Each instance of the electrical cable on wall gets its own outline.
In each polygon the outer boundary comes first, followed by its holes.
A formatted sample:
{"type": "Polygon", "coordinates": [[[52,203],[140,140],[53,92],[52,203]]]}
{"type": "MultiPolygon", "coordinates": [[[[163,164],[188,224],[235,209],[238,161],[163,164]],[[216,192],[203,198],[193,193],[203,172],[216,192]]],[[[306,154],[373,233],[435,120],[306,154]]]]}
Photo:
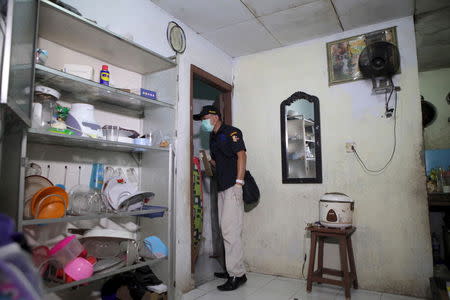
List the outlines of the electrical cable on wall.
{"type": "Polygon", "coordinates": [[[352,146],[352,149],[358,161],[362,166],[366,172],[378,174],[382,172],[389,166],[392,161],[396,151],[397,139],[396,133],[397,117],[397,105],[398,103],[397,92],[394,85],[392,83],[392,88],[390,93],[388,99],[386,99],[386,116],[388,116],[390,111],[391,112],[392,112],[388,107],[391,98],[393,93],[395,92],[394,115],[394,124],[393,128],[394,144],[392,152],[387,162],[382,168],[378,169],[369,169],[366,165],[362,159],[354,146],[352,146]]]}

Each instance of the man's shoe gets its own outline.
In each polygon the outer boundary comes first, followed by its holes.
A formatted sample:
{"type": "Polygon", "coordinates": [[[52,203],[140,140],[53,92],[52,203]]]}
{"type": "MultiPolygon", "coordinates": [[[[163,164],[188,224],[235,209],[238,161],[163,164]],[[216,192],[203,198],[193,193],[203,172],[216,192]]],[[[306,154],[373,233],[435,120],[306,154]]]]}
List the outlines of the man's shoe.
{"type": "Polygon", "coordinates": [[[226,272],[216,272],[215,271],[214,276],[218,278],[227,279],[229,278],[229,274],[226,272]]]}
{"type": "Polygon", "coordinates": [[[231,291],[237,289],[240,285],[244,284],[247,280],[245,273],[243,276],[239,277],[229,277],[225,284],[218,286],[217,288],[222,291],[231,291]]]}

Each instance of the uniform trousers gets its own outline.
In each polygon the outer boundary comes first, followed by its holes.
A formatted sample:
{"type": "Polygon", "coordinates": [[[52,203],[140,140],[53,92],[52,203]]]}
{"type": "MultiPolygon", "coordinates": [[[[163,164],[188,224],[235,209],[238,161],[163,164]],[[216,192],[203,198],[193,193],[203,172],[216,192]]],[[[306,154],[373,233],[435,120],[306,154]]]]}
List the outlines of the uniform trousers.
{"type": "Polygon", "coordinates": [[[236,184],[236,185],[218,193],[218,202],[219,222],[224,242],[225,252],[225,260],[227,271],[230,276],[238,277],[243,276],[246,272],[244,264],[244,259],[242,237],[243,219],[244,211],[242,186],[236,184]]]}

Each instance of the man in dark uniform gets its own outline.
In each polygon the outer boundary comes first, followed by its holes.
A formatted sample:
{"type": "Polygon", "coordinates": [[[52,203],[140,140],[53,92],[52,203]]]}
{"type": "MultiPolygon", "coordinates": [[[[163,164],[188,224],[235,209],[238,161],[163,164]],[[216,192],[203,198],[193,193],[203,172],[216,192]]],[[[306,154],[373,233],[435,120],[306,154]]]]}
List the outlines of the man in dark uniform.
{"type": "Polygon", "coordinates": [[[215,273],[216,277],[227,278],[227,281],[222,285],[218,286],[218,290],[227,291],[234,290],[247,281],[245,268],[243,258],[242,231],[244,210],[242,186],[245,184],[244,179],[246,167],[246,150],[241,131],[237,128],[227,125],[222,122],[220,112],[213,106],[204,106],[199,114],[194,115],[194,120],[202,120],[201,128],[206,131],[210,132],[210,138],[211,164],[215,166],[218,185],[218,200],[219,222],[224,242],[225,250],[225,259],[227,272],[223,273],[215,273]]]}

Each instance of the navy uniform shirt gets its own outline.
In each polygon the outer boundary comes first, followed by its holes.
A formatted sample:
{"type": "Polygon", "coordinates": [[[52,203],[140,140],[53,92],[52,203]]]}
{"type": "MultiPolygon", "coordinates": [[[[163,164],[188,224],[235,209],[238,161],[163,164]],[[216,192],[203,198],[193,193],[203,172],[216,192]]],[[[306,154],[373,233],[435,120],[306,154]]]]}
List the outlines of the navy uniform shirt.
{"type": "Polygon", "coordinates": [[[210,136],[210,145],[211,157],[216,163],[216,174],[218,182],[218,191],[223,191],[235,185],[237,177],[237,155],[236,153],[243,150],[246,151],[242,133],[239,129],[222,123],[222,125],[216,133],[213,131],[210,136]]]}

